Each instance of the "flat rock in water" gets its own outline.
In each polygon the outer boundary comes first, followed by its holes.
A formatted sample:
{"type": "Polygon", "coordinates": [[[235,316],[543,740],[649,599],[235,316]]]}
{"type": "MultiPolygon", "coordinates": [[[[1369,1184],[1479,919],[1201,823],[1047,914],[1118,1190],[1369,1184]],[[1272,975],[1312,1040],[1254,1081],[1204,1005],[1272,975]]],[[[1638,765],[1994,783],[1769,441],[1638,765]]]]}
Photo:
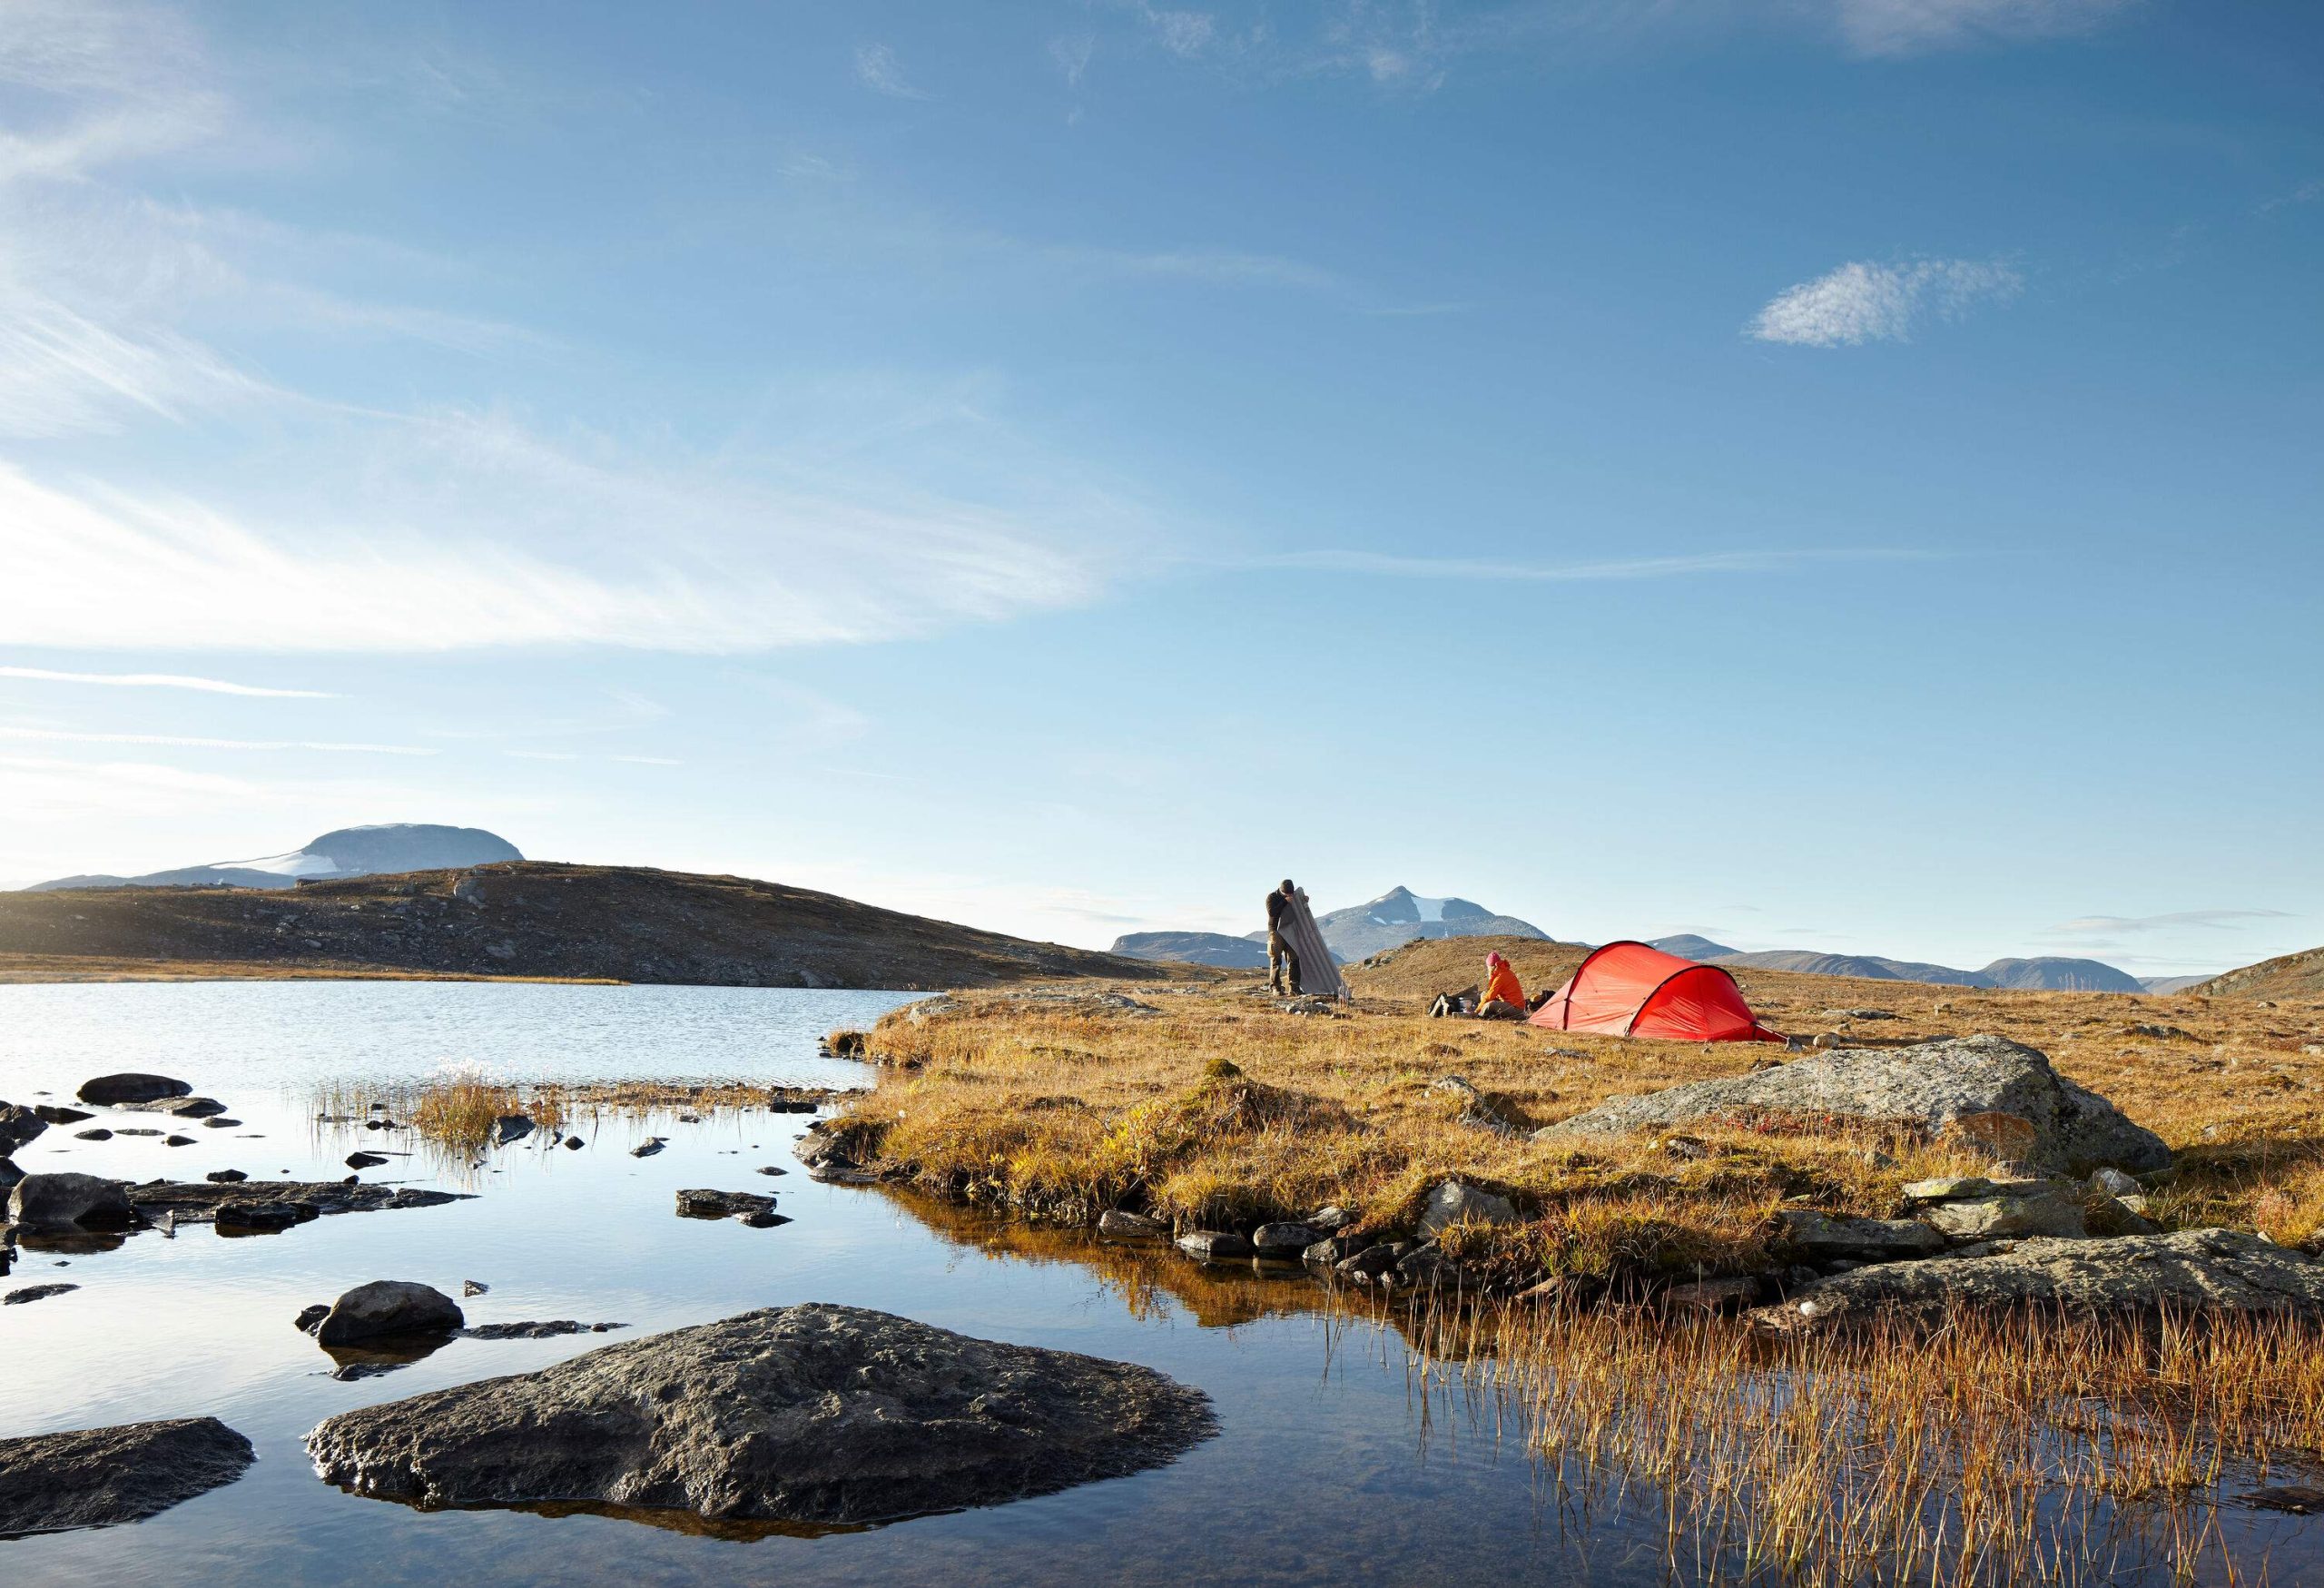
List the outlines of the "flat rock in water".
{"type": "Polygon", "coordinates": [[[12,1306],[24,1305],[77,1290],[79,1287],[73,1283],[59,1282],[31,1286],[10,1291],[0,1297],[0,1305],[12,1306]]]}
{"type": "Polygon", "coordinates": [[[1177,1248],[1190,1257],[1204,1260],[1218,1260],[1250,1258],[1255,1254],[1251,1242],[1242,1235],[1232,1232],[1197,1230],[1180,1235],[1176,1241],[1177,1248]]]}
{"type": "Polygon", "coordinates": [[[2016,1242],[2005,1252],[1974,1258],[1955,1257],[1876,1265],[1828,1278],[1749,1315],[1754,1325],[1768,1332],[1795,1334],[1889,1314],[1935,1319],[1954,1306],[2030,1306],[2089,1314],[2145,1312],[2166,1307],[2181,1311],[2287,1312],[2324,1318],[2324,1263],[2248,1233],[2213,1228],[2103,1239],[2032,1238],[2016,1242]]]}
{"type": "Polygon", "coordinates": [[[585,1333],[606,1333],[622,1329],[629,1326],[615,1322],[586,1324],[568,1319],[540,1321],[532,1320],[488,1324],[470,1327],[458,1331],[468,1337],[484,1340],[527,1339],[550,1337],[585,1333]]]}
{"type": "Polygon", "coordinates": [[[79,1100],[101,1106],[133,1105],[189,1095],[192,1090],[189,1084],[171,1078],[142,1072],[123,1072],[94,1078],[79,1088],[79,1100]]]}
{"type": "Polygon", "coordinates": [[[1689,1084],[1649,1094],[1614,1099],[1534,1134],[1536,1140],[1652,1129],[1688,1121],[1776,1116],[1829,1119],[1840,1124],[1909,1125],[1936,1135],[1956,1127],[1990,1135],[2004,1119],[2025,1129],[2015,1157],[2044,1172],[2101,1163],[2141,1172],[2168,1166],[2171,1154],[2160,1137],[2129,1120],[2104,1099],[2060,1076],[2041,1051],[1995,1036],[1980,1035],[1885,1050],[1837,1050],[1746,1075],[1689,1084]]]}
{"type": "Polygon", "coordinates": [[[0,1537],[114,1524],[143,1519],[239,1477],[253,1459],[249,1441],[214,1418],[200,1417],[0,1440],[0,1537]]]}
{"type": "Polygon", "coordinates": [[[1171,1228],[1165,1221],[1123,1209],[1108,1209],[1100,1216],[1096,1228],[1100,1235],[1126,1238],[1160,1238],[1168,1236],[1171,1228]]]}
{"type": "Polygon", "coordinates": [[[680,1217],[711,1219],[772,1211],[776,1205],[776,1197],[767,1194],[724,1191],[713,1189],[681,1189],[676,1194],[676,1211],[680,1217]]]}
{"type": "Polygon", "coordinates": [[[201,1119],[224,1115],[227,1111],[224,1104],[212,1098],[190,1096],[160,1101],[153,1110],[182,1118],[201,1119]]]}
{"type": "Polygon", "coordinates": [[[94,1117],[87,1111],[62,1105],[49,1104],[34,1105],[34,1111],[46,1123],[60,1125],[80,1122],[94,1117]]]}
{"type": "Polygon", "coordinates": [[[359,1494],[431,1507],[561,1503],[675,1512],[736,1523],[868,1524],[1045,1494],[1162,1465],[1216,1431],[1206,1396],[1141,1366],[976,1339],[869,1309],[811,1304],[763,1310],[587,1353],[538,1372],[492,1379],[337,1415],[307,1437],[319,1475],[359,1494]]]}
{"type": "Polygon", "coordinates": [[[138,1213],[151,1218],[168,1211],[182,1224],[225,1220],[241,1208],[261,1204],[287,1205],[310,1217],[359,1211],[385,1210],[436,1206],[473,1198],[468,1195],[407,1187],[398,1188],[340,1181],[300,1182],[280,1180],[241,1183],[150,1182],[127,1187],[127,1196],[138,1213]]]}

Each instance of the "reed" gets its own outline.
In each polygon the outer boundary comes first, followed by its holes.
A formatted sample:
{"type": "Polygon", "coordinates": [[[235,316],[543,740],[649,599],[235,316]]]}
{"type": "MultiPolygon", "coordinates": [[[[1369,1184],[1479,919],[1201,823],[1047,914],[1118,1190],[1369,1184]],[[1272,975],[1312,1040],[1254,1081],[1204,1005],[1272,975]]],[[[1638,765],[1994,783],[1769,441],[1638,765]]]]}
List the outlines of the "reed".
{"type": "Polygon", "coordinates": [[[1732,1321],[1676,1322],[1640,1307],[1457,1308],[1446,1304],[1407,1324],[1415,1377],[1454,1388],[1523,1431],[1561,1513],[1629,1503],[1641,1485],[1665,1514],[1668,1571],[1694,1579],[1846,1588],[1859,1584],[2099,1583],[2123,1581],[2136,1563],[2174,1580],[2246,1581],[2217,1524],[2220,1483],[2324,1462],[2324,1327],[2278,1316],[2161,1316],[2141,1318],[1962,1311],[1935,1327],[1889,1320],[1850,1334],[1771,1345],[1732,1321]]]}

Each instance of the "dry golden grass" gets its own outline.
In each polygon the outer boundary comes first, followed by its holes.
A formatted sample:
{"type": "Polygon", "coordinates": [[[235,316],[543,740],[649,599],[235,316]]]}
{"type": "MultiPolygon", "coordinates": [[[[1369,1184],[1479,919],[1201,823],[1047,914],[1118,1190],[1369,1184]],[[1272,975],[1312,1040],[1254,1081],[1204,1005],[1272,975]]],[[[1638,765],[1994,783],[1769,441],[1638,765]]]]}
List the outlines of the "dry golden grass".
{"type": "MultiPolygon", "coordinates": [[[[1114,1206],[1149,1211],[1187,1228],[1294,1217],[1337,1201],[1377,1228],[1403,1223],[1429,1186],[1449,1176],[1512,1193],[1531,1218],[1479,1258],[1511,1272],[1580,1273],[1611,1279],[1763,1270],[1769,1215],[1785,1204],[1886,1217],[1899,1211],[1904,1180],[1984,1168],[1983,1155],[1903,1137],[1689,1127],[1708,1151],[1677,1158],[1650,1138],[1535,1144],[1522,1133],[1610,1098],[1740,1071],[1779,1056],[1765,1045],[1662,1043],[1420,1017],[1422,999],[1482,952],[1469,943],[1458,958],[1414,970],[1400,956],[1354,973],[1356,1008],[1338,1017],[1285,1015],[1247,979],[1173,992],[1126,987],[1162,1012],[1126,1013],[1094,1000],[964,994],[917,1021],[901,1011],[872,1032],[872,1051],[893,1067],[845,1116],[859,1149],[883,1156],[927,1190],[1080,1223],[1114,1206]],[[1446,1074],[1463,1077],[1521,1130],[1503,1138],[1456,1122],[1459,1101],[1430,1088],[1446,1074]]],[[[1754,1005],[1777,1026],[1808,1035],[1832,1028],[1865,1046],[1990,1031],[2043,1048],[2065,1074],[2109,1097],[2179,1151],[2181,1178],[2157,1206],[2166,1223],[2246,1225],[2290,1245],[2314,1241],[2324,1222],[2324,1056],[2299,1050],[2324,1041],[2324,1007],[2279,1008],[2226,1000],[2011,992],[1752,972],[1742,979],[1754,1005]],[[1893,1012],[1893,1021],[1842,1020],[1823,1011],[1869,1008],[1893,1012]],[[2138,1024],[2180,1027],[2184,1038],[2135,1035],[2138,1024]]],[[[1568,947],[1502,942],[1523,971],[1578,956],[1568,947]]]]}
{"type": "Polygon", "coordinates": [[[2280,1317],[2113,1319],[1963,1311],[1935,1331],[1893,1325],[1771,1351],[1734,1323],[1676,1326],[1640,1309],[1543,1312],[1508,1308],[1441,1315],[1423,1326],[1413,1368],[1484,1393],[1546,1459],[1564,1503],[1586,1503],[1628,1479],[1651,1484],[1667,1513],[1672,1570],[1720,1568],[1737,1580],[1808,1584],[2113,1582],[2126,1545],[2177,1579],[2242,1580],[2211,1511],[2223,1474],[2249,1481],[2324,1455],[2324,1328],[2280,1317]]]}

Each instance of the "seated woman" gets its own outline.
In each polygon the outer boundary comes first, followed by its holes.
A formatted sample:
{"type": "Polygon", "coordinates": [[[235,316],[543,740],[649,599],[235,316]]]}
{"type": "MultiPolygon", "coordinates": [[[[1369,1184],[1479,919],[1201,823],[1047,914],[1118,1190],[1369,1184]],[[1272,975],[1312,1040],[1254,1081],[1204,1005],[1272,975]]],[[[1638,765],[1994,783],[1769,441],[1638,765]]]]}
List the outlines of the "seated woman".
{"type": "Polygon", "coordinates": [[[1481,1002],[1477,1011],[1479,1018],[1523,1021],[1527,1016],[1526,996],[1513,968],[1499,952],[1488,952],[1487,972],[1481,1002]]]}

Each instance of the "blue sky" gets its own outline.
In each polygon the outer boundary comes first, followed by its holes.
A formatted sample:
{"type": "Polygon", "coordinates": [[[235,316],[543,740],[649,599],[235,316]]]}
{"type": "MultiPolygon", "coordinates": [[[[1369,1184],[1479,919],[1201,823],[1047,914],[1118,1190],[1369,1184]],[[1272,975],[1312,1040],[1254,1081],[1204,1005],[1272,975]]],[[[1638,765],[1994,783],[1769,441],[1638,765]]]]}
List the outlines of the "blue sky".
{"type": "Polygon", "coordinates": [[[0,0],[0,882],[265,854],[353,821],[487,824],[535,855],[746,873],[1075,943],[1153,925],[1247,930],[1257,893],[1287,871],[1331,906],[1406,884],[1472,897],[1571,938],[1699,931],[1745,947],[1825,946],[1977,965],[2003,953],[2091,952],[2146,974],[2221,968],[2324,941],[2316,816],[2324,565],[2324,16],[2300,6],[2152,0],[1590,0],[1493,7],[1349,2],[1182,10],[1137,4],[142,5],[0,0]]]}

